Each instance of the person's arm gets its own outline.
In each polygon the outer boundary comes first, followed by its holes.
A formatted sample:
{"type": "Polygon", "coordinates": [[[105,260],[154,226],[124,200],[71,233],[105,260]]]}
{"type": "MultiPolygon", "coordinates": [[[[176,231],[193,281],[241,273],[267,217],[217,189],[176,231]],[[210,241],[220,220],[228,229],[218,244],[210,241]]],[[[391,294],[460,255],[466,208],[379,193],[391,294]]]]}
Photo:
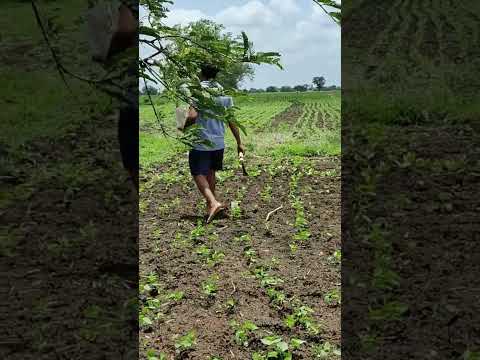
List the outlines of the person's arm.
{"type": "Polygon", "coordinates": [[[237,143],[237,149],[238,153],[245,153],[245,148],[242,143],[241,140],[240,133],[239,129],[234,122],[229,122],[229,126],[235,139],[237,143]]]}
{"type": "Polygon", "coordinates": [[[138,46],[138,23],[134,15],[128,7],[122,4],[119,10],[119,20],[118,27],[117,31],[113,37],[110,46],[109,53],[109,57],[113,56],[129,48],[133,47],[138,46]]]}
{"type": "Polygon", "coordinates": [[[191,106],[189,109],[189,113],[188,114],[187,119],[184,126],[184,130],[193,125],[194,125],[198,116],[198,113],[196,109],[191,106]]]}

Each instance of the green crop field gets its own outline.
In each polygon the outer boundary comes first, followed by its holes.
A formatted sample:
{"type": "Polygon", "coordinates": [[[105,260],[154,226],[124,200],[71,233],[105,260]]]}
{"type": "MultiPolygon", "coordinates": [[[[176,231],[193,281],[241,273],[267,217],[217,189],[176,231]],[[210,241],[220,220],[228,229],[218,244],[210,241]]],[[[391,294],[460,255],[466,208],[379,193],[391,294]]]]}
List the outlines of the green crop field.
{"type": "MultiPolygon", "coordinates": [[[[238,96],[233,100],[238,107],[237,117],[248,131],[242,137],[246,147],[246,166],[249,176],[244,176],[239,166],[233,136],[228,133],[224,170],[218,173],[217,190],[220,200],[229,206],[225,216],[205,226],[202,220],[205,210],[204,203],[189,173],[187,159],[188,148],[159,132],[152,107],[141,97],[140,192],[140,289],[142,301],[140,308],[140,336],[142,359],[152,355],[169,359],[179,350],[189,350],[194,358],[213,359],[239,358],[244,359],[263,359],[263,354],[283,340],[297,359],[332,358],[339,356],[340,336],[340,150],[340,126],[341,94],[337,92],[271,93],[238,96]]],[[[175,135],[174,105],[156,97],[153,101],[161,112],[168,131],[175,135]]]]}

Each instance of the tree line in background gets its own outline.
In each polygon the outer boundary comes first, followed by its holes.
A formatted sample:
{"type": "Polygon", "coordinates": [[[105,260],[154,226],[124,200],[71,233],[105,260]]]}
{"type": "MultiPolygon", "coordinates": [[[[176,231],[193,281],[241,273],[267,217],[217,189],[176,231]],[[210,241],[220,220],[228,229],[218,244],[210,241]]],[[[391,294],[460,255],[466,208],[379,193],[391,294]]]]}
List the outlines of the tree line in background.
{"type": "MultiPolygon", "coordinates": [[[[307,84],[292,86],[285,86],[279,87],[273,86],[269,86],[265,89],[261,88],[253,88],[242,90],[242,92],[253,93],[262,93],[266,92],[270,93],[275,92],[295,92],[318,91],[327,91],[338,90],[341,88],[335,85],[325,86],[325,77],[314,77],[312,83],[313,84],[307,84]]],[[[152,86],[149,86],[148,89],[151,95],[156,95],[160,93],[158,89],[152,86]]],[[[147,89],[145,86],[140,91],[141,95],[147,95],[147,89]]]]}
{"type": "Polygon", "coordinates": [[[285,86],[279,87],[273,86],[269,86],[265,89],[259,88],[260,89],[254,88],[250,88],[247,92],[251,93],[274,92],[292,92],[321,91],[326,91],[337,90],[341,88],[334,85],[329,86],[325,86],[325,77],[315,77],[312,82],[312,84],[305,84],[293,86],[285,86]]]}

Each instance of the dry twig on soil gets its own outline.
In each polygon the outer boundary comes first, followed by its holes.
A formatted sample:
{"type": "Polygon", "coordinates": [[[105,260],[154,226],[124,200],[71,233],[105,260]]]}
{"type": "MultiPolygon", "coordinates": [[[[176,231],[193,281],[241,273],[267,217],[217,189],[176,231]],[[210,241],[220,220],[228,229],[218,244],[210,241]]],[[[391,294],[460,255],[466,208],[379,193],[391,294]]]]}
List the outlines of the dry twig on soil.
{"type": "Polygon", "coordinates": [[[265,221],[268,222],[271,216],[276,212],[282,209],[283,209],[283,205],[281,205],[281,206],[275,209],[268,213],[266,218],[265,221]]]}

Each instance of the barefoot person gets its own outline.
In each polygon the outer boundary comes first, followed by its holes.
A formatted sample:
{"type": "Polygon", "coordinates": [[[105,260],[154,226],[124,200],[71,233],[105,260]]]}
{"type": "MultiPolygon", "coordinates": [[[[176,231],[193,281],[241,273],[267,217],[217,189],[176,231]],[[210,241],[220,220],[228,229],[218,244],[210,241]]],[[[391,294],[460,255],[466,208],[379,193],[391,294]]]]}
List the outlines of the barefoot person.
{"type": "MultiPolygon", "coordinates": [[[[189,164],[191,173],[196,184],[199,190],[207,202],[208,215],[207,224],[220,212],[226,208],[216,197],[216,181],[215,172],[223,169],[223,160],[225,145],[225,124],[223,121],[209,118],[207,114],[200,109],[198,112],[194,110],[190,111],[186,127],[194,123],[201,126],[200,135],[201,139],[210,141],[214,146],[209,146],[200,144],[195,146],[189,153],[189,164]]],[[[214,81],[220,69],[210,65],[203,65],[201,69],[201,74],[202,86],[208,88],[221,87],[214,81]]],[[[233,123],[229,121],[229,126],[237,142],[237,150],[240,154],[246,152],[242,144],[238,127],[233,123]]],[[[233,107],[233,99],[228,96],[220,96],[215,99],[218,104],[228,108],[233,107]]]]}

